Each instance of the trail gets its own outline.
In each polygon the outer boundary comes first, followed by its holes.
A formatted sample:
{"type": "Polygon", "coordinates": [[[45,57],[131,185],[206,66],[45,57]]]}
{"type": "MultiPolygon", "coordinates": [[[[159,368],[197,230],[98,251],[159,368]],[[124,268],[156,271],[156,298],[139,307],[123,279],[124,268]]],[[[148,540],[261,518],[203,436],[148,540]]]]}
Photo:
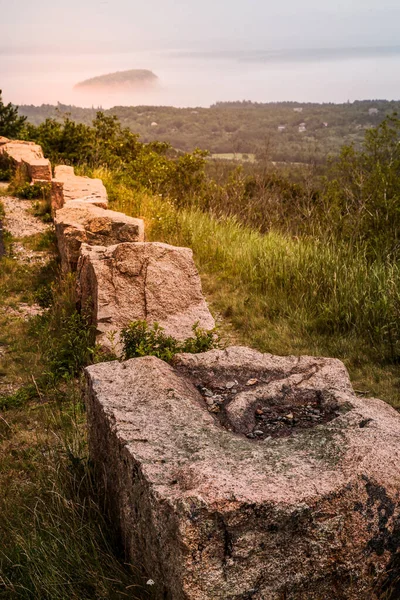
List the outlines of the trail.
{"type": "MultiPolygon", "coordinates": [[[[4,229],[10,233],[14,239],[12,246],[12,256],[20,261],[24,263],[39,262],[44,264],[47,260],[47,257],[43,255],[43,252],[37,252],[26,247],[23,243],[23,239],[49,230],[50,226],[44,223],[38,218],[33,215],[32,211],[35,201],[29,200],[22,200],[18,198],[10,196],[0,196],[0,199],[4,206],[5,212],[5,218],[3,222],[4,229]]],[[[1,184],[2,189],[7,185],[1,184]]]]}
{"type": "MultiPolygon", "coordinates": [[[[24,322],[43,312],[42,308],[33,300],[31,286],[32,273],[30,269],[39,269],[47,264],[51,258],[49,250],[35,250],[30,247],[29,240],[30,236],[41,234],[51,229],[50,225],[44,223],[32,214],[32,209],[35,201],[21,199],[7,195],[0,195],[0,200],[4,206],[5,214],[3,221],[4,232],[12,235],[11,242],[7,244],[6,263],[0,260],[0,396],[14,393],[23,383],[24,360],[21,361],[19,336],[24,335],[24,322]]],[[[0,183],[0,192],[7,188],[7,184],[0,183]]]]}

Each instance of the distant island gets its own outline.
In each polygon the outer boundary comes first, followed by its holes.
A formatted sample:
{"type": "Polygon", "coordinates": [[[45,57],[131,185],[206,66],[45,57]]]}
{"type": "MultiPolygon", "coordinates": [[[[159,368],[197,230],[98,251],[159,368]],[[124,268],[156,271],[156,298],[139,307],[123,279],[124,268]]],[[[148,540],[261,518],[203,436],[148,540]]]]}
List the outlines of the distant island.
{"type": "Polygon", "coordinates": [[[95,77],[80,82],[74,86],[74,89],[80,90],[97,89],[120,90],[130,88],[140,88],[155,84],[158,78],[152,71],[148,70],[132,69],[133,70],[120,71],[95,77]]]}

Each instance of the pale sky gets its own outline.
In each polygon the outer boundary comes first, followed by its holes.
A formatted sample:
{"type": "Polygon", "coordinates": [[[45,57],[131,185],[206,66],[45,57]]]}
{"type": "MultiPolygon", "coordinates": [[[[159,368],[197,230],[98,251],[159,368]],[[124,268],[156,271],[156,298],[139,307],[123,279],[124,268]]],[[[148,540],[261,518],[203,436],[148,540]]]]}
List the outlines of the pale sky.
{"type": "Polygon", "coordinates": [[[321,0],[36,0],[0,0],[0,52],[8,48],[38,50],[58,47],[63,51],[78,52],[82,50],[136,49],[183,48],[204,50],[280,48],[291,47],[373,46],[400,45],[400,0],[336,0],[332,3],[321,0]]]}

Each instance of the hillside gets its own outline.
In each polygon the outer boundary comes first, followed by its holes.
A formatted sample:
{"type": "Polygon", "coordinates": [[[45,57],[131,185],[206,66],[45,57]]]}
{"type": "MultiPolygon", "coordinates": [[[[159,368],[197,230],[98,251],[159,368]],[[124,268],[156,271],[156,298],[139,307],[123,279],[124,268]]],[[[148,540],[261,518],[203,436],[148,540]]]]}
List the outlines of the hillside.
{"type": "Polygon", "coordinates": [[[158,78],[152,71],[133,69],[132,70],[120,71],[91,78],[76,84],[75,89],[80,90],[102,88],[116,89],[119,88],[135,87],[153,84],[158,78]]]}
{"type": "MultiPolygon", "coordinates": [[[[116,115],[123,126],[138,134],[144,142],[165,141],[184,151],[191,151],[196,147],[207,150],[214,154],[239,153],[254,153],[265,156],[277,161],[302,162],[313,160],[324,162],[328,154],[337,154],[343,145],[353,143],[360,148],[366,130],[380,124],[384,117],[400,110],[400,101],[366,100],[342,104],[304,104],[292,102],[261,104],[246,102],[218,103],[208,108],[185,108],[142,106],[120,106],[104,111],[108,115],[116,115]]],[[[60,105],[20,106],[20,114],[27,116],[31,124],[38,125],[49,117],[58,119],[68,113],[74,121],[90,124],[96,113],[96,109],[60,105]]]]}

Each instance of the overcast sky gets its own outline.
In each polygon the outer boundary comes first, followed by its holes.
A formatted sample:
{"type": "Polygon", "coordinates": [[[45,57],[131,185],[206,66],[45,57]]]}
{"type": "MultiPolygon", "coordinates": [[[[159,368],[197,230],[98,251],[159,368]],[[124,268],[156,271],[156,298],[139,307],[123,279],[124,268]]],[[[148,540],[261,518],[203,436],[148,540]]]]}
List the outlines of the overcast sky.
{"type": "Polygon", "coordinates": [[[188,48],[206,50],[242,48],[325,47],[331,46],[400,45],[400,11],[399,0],[338,0],[328,2],[323,0],[35,0],[0,0],[0,50],[8,47],[37,49],[58,46],[60,50],[79,51],[83,48],[96,50],[129,49],[188,48]]]}

